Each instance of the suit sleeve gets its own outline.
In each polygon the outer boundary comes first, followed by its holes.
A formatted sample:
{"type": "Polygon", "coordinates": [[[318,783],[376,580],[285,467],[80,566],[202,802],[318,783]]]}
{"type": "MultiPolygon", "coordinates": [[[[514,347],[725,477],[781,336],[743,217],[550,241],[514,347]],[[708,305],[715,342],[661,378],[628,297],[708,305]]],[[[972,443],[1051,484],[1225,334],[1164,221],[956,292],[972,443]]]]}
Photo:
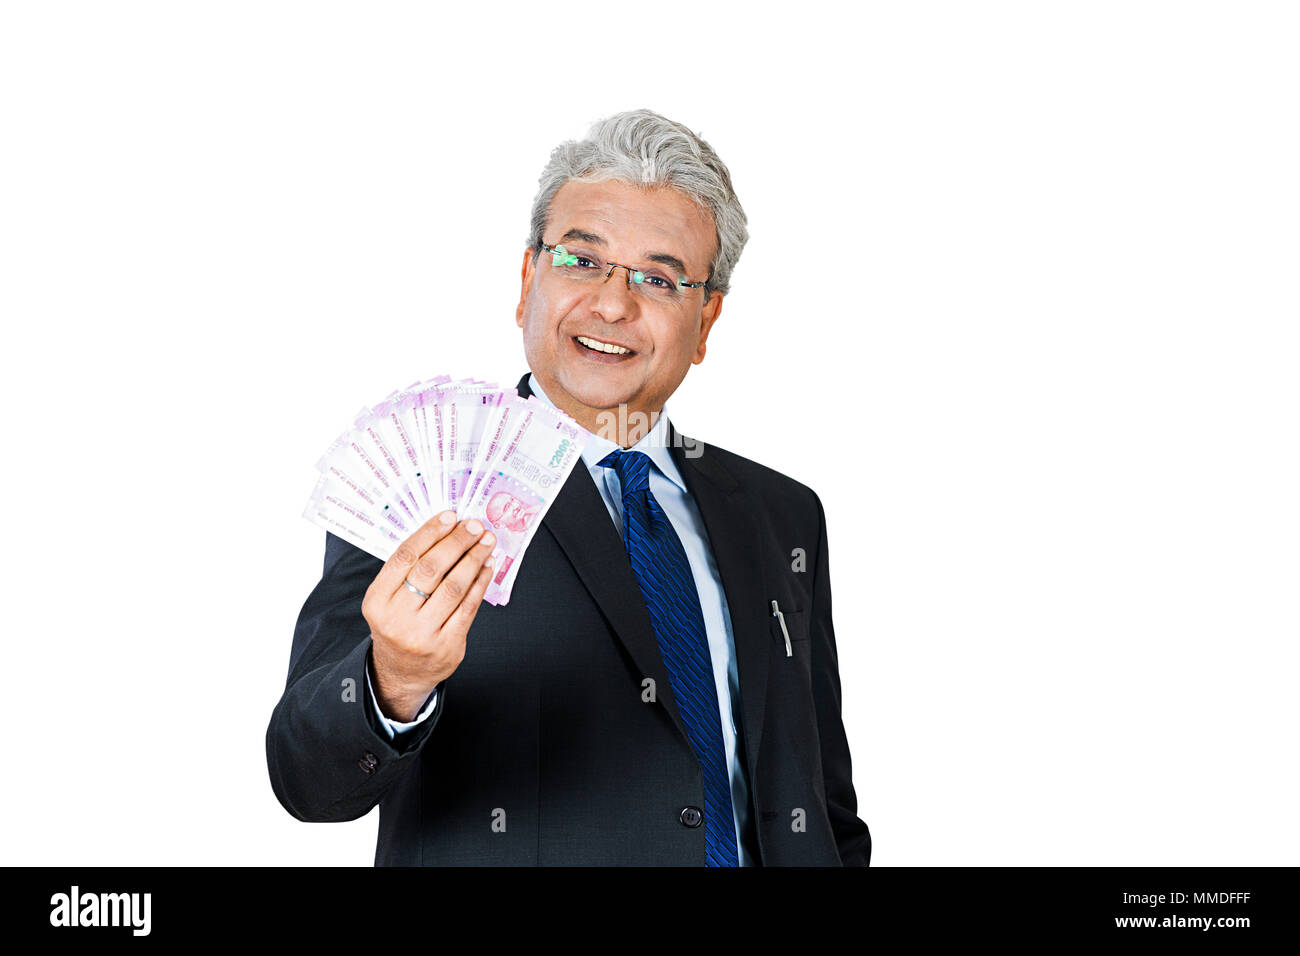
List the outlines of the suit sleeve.
{"type": "Polygon", "coordinates": [[[437,689],[433,691],[414,719],[409,722],[401,722],[384,715],[375,697],[371,675],[373,668],[372,664],[366,668],[367,691],[367,698],[373,702],[374,711],[382,728],[390,740],[395,738],[398,734],[410,731],[427,719],[436,705],[437,689]]]}
{"type": "Polygon", "coordinates": [[[391,737],[380,722],[367,677],[371,651],[370,629],[361,612],[361,601],[383,562],[327,531],[323,576],[302,607],[295,629],[286,687],[270,718],[266,736],[267,765],[273,792],[288,812],[302,821],[333,822],[357,819],[370,811],[402,774],[410,771],[422,746],[440,718],[446,698],[445,682],[435,693],[432,709],[414,728],[391,737]]]}
{"type": "Polygon", "coordinates": [[[814,492],[819,524],[817,556],[814,570],[813,601],[810,618],[813,690],[828,811],[841,862],[846,866],[869,866],[871,839],[868,827],[857,815],[857,800],[852,781],[850,752],[841,716],[841,687],[838,671],[838,658],[831,614],[831,590],[828,560],[827,528],[823,506],[814,492]]]}

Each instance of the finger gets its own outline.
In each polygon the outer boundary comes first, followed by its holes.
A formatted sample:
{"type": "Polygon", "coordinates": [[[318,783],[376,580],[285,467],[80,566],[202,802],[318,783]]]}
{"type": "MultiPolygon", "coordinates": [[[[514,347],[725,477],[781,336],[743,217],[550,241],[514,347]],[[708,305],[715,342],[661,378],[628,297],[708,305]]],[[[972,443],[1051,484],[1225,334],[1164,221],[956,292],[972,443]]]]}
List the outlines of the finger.
{"type": "Polygon", "coordinates": [[[485,563],[468,592],[443,626],[453,628],[459,633],[468,631],[481,605],[482,599],[491,581],[495,566],[490,563],[485,563]]]}
{"type": "MultiPolygon", "coordinates": [[[[377,594],[389,600],[397,589],[414,598],[419,597],[408,592],[400,585],[415,564],[428,549],[438,541],[446,537],[455,525],[455,511],[446,510],[436,515],[399,545],[376,576],[373,586],[377,594]]],[[[428,591],[432,589],[422,587],[421,590],[428,591]]]]}
{"type": "Polygon", "coordinates": [[[414,596],[404,600],[411,604],[418,610],[430,597],[430,593],[421,590],[415,587],[408,578],[401,582],[400,588],[414,596]]]}
{"type": "Polygon", "coordinates": [[[491,555],[496,543],[495,537],[491,531],[486,531],[474,547],[470,548],[447,573],[436,589],[420,610],[422,622],[434,628],[441,628],[449,616],[471,590],[484,564],[491,555]]]}
{"type": "MultiPolygon", "coordinates": [[[[484,525],[478,519],[469,519],[455,526],[453,530],[426,550],[408,571],[405,578],[410,584],[424,592],[435,593],[446,575],[461,557],[475,545],[484,532],[484,525]]],[[[392,598],[393,603],[402,607],[418,610],[424,599],[402,587],[400,581],[392,598]]]]}

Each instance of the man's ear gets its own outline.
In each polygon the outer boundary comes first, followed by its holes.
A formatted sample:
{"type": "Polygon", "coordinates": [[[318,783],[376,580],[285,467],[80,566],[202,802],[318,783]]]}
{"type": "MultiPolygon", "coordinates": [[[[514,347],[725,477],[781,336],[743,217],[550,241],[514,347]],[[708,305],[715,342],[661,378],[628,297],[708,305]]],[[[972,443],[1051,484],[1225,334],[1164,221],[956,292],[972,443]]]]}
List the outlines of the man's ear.
{"type": "Polygon", "coordinates": [[[518,327],[523,328],[523,318],[527,296],[531,286],[535,265],[534,260],[533,249],[530,245],[525,251],[521,273],[521,293],[516,313],[516,323],[518,327]]]}
{"type": "Polygon", "coordinates": [[[706,340],[714,323],[720,315],[724,295],[718,291],[713,291],[701,314],[701,325],[696,352],[692,360],[692,364],[699,364],[703,361],[706,351],[706,340]]]}

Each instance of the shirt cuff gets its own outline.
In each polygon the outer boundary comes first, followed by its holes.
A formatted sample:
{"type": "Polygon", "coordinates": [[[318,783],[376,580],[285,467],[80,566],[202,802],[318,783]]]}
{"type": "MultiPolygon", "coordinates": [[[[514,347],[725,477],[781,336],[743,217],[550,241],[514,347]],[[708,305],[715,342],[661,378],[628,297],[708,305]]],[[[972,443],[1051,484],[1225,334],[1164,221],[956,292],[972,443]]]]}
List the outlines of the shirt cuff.
{"type": "Polygon", "coordinates": [[[391,740],[398,734],[411,730],[424,721],[432,712],[436,704],[438,691],[434,690],[414,720],[407,722],[396,721],[385,716],[379,706],[370,677],[370,668],[366,666],[366,679],[369,696],[373,703],[374,711],[391,740]]]}

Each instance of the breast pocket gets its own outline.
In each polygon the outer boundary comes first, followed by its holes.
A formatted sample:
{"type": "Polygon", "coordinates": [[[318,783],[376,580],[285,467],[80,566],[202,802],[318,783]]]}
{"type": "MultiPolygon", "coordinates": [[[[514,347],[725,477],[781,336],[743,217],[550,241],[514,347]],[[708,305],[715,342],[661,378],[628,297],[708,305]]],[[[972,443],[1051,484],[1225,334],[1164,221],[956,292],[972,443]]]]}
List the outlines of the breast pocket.
{"type": "Polygon", "coordinates": [[[769,603],[770,629],[773,639],[783,655],[791,657],[797,656],[806,656],[806,642],[801,655],[799,644],[808,640],[808,623],[806,610],[790,607],[772,599],[769,603]]]}

